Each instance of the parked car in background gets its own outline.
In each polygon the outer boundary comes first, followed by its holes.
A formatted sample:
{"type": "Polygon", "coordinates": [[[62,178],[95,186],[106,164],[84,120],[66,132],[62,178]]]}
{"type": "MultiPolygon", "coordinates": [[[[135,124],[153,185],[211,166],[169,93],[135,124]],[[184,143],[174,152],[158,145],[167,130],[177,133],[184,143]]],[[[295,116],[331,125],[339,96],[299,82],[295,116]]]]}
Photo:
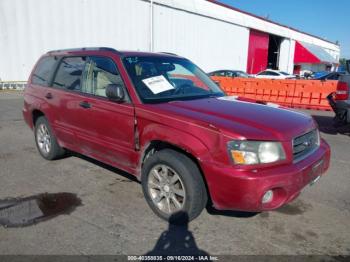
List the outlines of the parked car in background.
{"type": "Polygon", "coordinates": [[[321,77],[330,73],[329,71],[317,71],[319,72],[314,72],[311,74],[311,78],[316,78],[321,77]]]}
{"type": "MultiPolygon", "coordinates": [[[[317,125],[311,116],[288,109],[254,103],[238,101],[233,97],[227,97],[208,75],[186,58],[168,54],[120,51],[109,48],[80,48],[82,49],[52,51],[42,56],[32,71],[24,96],[23,117],[33,131],[37,148],[42,157],[48,160],[56,159],[64,155],[66,149],[85,155],[128,172],[140,180],[145,198],[151,209],[162,219],[182,222],[181,214],[187,214],[190,221],[198,216],[208,203],[221,210],[260,211],[274,210],[294,200],[307,185],[315,183],[329,167],[330,147],[320,136],[317,125]]],[[[132,196],[125,194],[132,201],[132,196]]]]}
{"type": "Polygon", "coordinates": [[[343,73],[337,72],[322,72],[324,73],[313,75],[314,76],[310,79],[313,80],[339,80],[340,76],[344,74],[343,73]]]}
{"type": "Polygon", "coordinates": [[[248,78],[252,77],[251,76],[245,72],[238,70],[219,70],[212,72],[208,73],[209,76],[214,76],[231,77],[248,78]]]}
{"type": "Polygon", "coordinates": [[[285,72],[277,70],[267,69],[255,75],[255,78],[270,79],[293,79],[297,77],[295,75],[291,75],[285,72]]]}
{"type": "Polygon", "coordinates": [[[346,73],[344,74],[340,74],[338,81],[337,89],[335,93],[331,93],[327,98],[330,104],[336,115],[336,120],[337,120],[344,123],[350,123],[350,60],[348,60],[347,63],[346,69],[346,73]]]}
{"type": "Polygon", "coordinates": [[[342,65],[339,65],[339,66],[336,71],[340,73],[345,74],[346,72],[346,66],[342,65]]]}
{"type": "Polygon", "coordinates": [[[310,79],[312,76],[313,72],[310,70],[304,70],[300,71],[299,75],[296,76],[299,77],[301,79],[310,79]]]}

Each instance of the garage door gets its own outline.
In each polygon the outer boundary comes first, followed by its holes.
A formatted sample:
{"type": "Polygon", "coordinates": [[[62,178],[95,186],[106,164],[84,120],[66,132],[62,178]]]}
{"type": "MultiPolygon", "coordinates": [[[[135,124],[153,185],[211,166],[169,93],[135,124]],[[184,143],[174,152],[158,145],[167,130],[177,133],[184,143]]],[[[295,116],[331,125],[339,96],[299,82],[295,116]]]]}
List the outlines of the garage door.
{"type": "Polygon", "coordinates": [[[266,69],[268,60],[269,37],[269,34],[264,33],[259,31],[252,30],[250,31],[249,42],[248,56],[247,65],[247,73],[251,74],[255,74],[265,69],[266,69]]]}

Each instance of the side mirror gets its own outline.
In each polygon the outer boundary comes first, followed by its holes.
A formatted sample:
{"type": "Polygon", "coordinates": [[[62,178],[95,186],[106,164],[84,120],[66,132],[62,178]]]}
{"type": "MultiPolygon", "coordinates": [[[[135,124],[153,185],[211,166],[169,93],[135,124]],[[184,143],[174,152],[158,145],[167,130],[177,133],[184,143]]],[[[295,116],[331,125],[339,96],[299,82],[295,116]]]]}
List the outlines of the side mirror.
{"type": "Polygon", "coordinates": [[[349,74],[350,74],[350,60],[347,60],[346,63],[346,69],[349,74]]]}
{"type": "Polygon", "coordinates": [[[121,85],[113,84],[109,84],[106,88],[106,94],[107,98],[108,98],[114,101],[120,102],[124,101],[125,95],[123,87],[121,85]]]}

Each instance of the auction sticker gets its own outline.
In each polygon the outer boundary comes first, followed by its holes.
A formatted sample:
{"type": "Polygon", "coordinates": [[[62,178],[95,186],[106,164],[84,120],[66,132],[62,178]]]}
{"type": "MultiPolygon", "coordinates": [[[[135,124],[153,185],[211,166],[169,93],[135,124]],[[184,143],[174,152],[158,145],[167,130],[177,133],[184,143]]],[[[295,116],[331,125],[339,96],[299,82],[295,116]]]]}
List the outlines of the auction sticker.
{"type": "Polygon", "coordinates": [[[157,76],[149,78],[142,80],[145,85],[151,90],[153,94],[158,94],[175,88],[166,80],[166,78],[162,75],[158,76],[157,76]]]}

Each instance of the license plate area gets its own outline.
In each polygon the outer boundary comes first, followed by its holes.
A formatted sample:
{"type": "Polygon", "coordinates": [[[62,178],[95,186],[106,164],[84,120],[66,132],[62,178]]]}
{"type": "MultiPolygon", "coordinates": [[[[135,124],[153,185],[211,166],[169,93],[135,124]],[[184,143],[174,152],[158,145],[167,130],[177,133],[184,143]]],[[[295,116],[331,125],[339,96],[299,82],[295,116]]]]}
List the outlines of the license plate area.
{"type": "Polygon", "coordinates": [[[324,160],[322,159],[313,165],[310,172],[309,171],[309,176],[311,180],[309,183],[310,186],[314,185],[317,181],[318,182],[321,176],[323,170],[324,164],[324,160]]]}

